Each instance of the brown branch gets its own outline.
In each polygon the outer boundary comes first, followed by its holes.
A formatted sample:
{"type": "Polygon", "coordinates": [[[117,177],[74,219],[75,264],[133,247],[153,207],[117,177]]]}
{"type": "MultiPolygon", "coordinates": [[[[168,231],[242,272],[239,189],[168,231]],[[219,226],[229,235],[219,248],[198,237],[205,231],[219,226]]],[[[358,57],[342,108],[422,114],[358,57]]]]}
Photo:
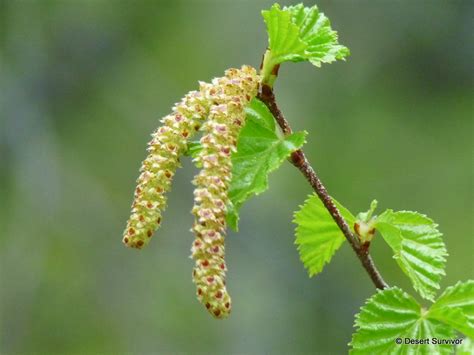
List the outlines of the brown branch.
{"type": "MultiPolygon", "coordinates": [[[[345,220],[332,200],[326,189],[310,164],[303,151],[300,149],[292,153],[290,161],[305,177],[325,206],[351,246],[376,287],[382,289],[389,287],[383,279],[376,267],[369,253],[368,245],[361,246],[359,240],[353,233],[345,220]]],[[[288,122],[277,105],[273,89],[268,85],[262,84],[259,92],[258,97],[270,110],[285,135],[291,134],[292,130],[288,122]]]]}

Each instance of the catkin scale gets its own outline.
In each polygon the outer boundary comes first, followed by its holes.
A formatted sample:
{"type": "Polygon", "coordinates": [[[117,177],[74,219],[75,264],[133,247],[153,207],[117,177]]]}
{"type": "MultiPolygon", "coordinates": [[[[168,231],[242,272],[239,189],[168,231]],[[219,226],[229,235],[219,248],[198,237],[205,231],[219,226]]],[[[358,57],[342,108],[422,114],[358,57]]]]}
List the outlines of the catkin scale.
{"type": "Polygon", "coordinates": [[[192,182],[197,186],[194,192],[195,202],[192,212],[195,216],[195,221],[192,229],[195,235],[195,240],[191,249],[195,265],[193,272],[193,280],[197,288],[197,296],[200,301],[215,318],[222,318],[227,317],[231,310],[231,300],[226,288],[225,276],[226,270],[224,241],[226,232],[226,216],[228,201],[228,190],[232,175],[231,153],[236,151],[236,144],[239,132],[245,121],[245,107],[256,94],[259,80],[255,69],[244,65],[241,70],[235,69],[226,70],[226,76],[213,80],[213,104],[210,108],[208,119],[202,125],[203,136],[200,141],[202,148],[195,160],[202,169],[192,182]]]}

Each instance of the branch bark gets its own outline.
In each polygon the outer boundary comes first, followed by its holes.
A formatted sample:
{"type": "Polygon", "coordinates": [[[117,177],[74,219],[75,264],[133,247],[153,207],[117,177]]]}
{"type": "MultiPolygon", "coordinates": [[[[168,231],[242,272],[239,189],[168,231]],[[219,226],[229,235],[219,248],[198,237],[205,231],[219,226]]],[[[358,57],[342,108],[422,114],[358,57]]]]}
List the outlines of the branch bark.
{"type": "MultiPolygon", "coordinates": [[[[384,289],[389,286],[383,279],[376,267],[369,253],[369,245],[361,245],[358,238],[353,234],[347,223],[335,205],[323,184],[310,164],[303,151],[300,149],[291,154],[290,161],[304,176],[331,215],[334,220],[342,232],[354,251],[377,289],[384,289]]],[[[272,87],[263,82],[257,97],[267,106],[285,135],[291,134],[292,130],[288,122],[277,105],[274,93],[272,87]]]]}

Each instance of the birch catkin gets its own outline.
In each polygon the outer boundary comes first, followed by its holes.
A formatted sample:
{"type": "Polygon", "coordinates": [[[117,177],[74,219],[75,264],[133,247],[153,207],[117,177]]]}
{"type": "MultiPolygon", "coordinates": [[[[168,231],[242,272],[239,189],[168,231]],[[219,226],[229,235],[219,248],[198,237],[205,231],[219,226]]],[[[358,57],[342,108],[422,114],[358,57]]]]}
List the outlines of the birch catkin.
{"type": "Polygon", "coordinates": [[[170,190],[171,182],[176,170],[180,166],[179,157],[187,148],[187,141],[193,134],[199,130],[203,120],[208,116],[211,103],[211,97],[212,85],[205,83],[200,83],[200,90],[190,92],[178,103],[174,106],[170,115],[164,117],[161,121],[163,125],[152,134],[152,139],[147,146],[149,154],[142,164],[135,191],[131,214],[124,232],[123,241],[127,246],[140,249],[148,243],[154,233],[161,223],[161,215],[166,206],[166,192],[170,190]]]}
{"type": "Polygon", "coordinates": [[[161,225],[161,215],[166,206],[166,192],[170,190],[172,178],[180,164],[179,157],[186,151],[188,139],[200,129],[204,134],[200,141],[202,149],[196,158],[197,165],[203,168],[193,181],[196,186],[194,193],[195,203],[192,211],[195,216],[193,230],[196,238],[192,247],[192,256],[195,261],[193,279],[197,287],[198,298],[215,318],[227,317],[231,309],[231,300],[226,290],[225,281],[226,264],[224,258],[224,240],[226,232],[226,209],[229,202],[228,190],[232,175],[231,153],[236,151],[237,138],[245,120],[245,107],[257,93],[259,78],[254,67],[244,66],[240,69],[228,69],[224,77],[213,79],[212,84],[200,83],[200,90],[191,92],[173,107],[172,113],[161,120],[163,125],[154,132],[148,146],[149,155],[142,163],[132,206],[132,212],[124,233],[123,242],[128,246],[139,249],[148,243],[155,231],[161,225]]]}
{"type": "Polygon", "coordinates": [[[196,285],[198,298],[215,318],[225,318],[231,311],[231,300],[226,289],[225,275],[226,267],[224,256],[224,240],[226,232],[226,207],[229,203],[228,196],[228,189],[232,175],[231,153],[235,151],[238,135],[245,121],[245,107],[256,94],[259,80],[255,69],[244,65],[241,70],[229,69],[222,78],[214,79],[210,93],[213,98],[213,103],[210,108],[208,120],[202,125],[203,136],[200,141],[203,148],[195,160],[203,168],[193,181],[196,186],[194,193],[195,197],[195,203],[192,211],[195,216],[195,221],[193,228],[196,237],[192,247],[192,256],[196,262],[193,272],[193,279],[196,285]]]}

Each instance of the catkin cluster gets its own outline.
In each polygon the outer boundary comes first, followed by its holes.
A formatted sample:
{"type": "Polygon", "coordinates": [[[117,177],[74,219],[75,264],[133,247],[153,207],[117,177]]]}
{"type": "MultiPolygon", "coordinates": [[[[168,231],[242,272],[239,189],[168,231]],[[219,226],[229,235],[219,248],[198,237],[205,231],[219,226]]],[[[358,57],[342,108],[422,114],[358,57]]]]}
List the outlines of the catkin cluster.
{"type": "Polygon", "coordinates": [[[215,318],[222,318],[227,316],[231,309],[231,300],[226,289],[225,274],[226,270],[224,241],[226,232],[226,209],[229,202],[228,195],[228,190],[232,175],[231,153],[236,151],[236,144],[239,133],[245,121],[245,107],[256,94],[258,86],[258,78],[255,69],[243,66],[242,70],[228,69],[225,76],[213,81],[213,91],[214,102],[210,109],[209,117],[202,127],[203,135],[200,141],[202,149],[196,159],[196,163],[203,168],[193,181],[196,186],[194,193],[195,203],[192,211],[195,216],[195,221],[193,228],[196,238],[192,247],[192,256],[196,262],[193,272],[193,278],[196,285],[198,298],[215,318]]]}
{"type": "Polygon", "coordinates": [[[231,309],[231,300],[226,290],[225,281],[226,264],[224,258],[224,240],[226,232],[226,212],[229,201],[228,190],[232,175],[231,153],[236,151],[237,140],[240,130],[245,122],[245,107],[257,93],[259,78],[255,69],[249,66],[244,66],[240,69],[228,69],[223,77],[213,79],[211,84],[200,82],[200,90],[188,93],[181,101],[173,107],[172,113],[161,120],[163,125],[154,132],[148,146],[149,155],[142,163],[132,206],[132,211],[124,233],[123,242],[128,246],[139,249],[148,243],[155,231],[161,223],[161,215],[166,205],[166,192],[170,190],[172,178],[180,164],[179,157],[186,151],[189,138],[198,131],[202,131],[203,135],[200,141],[202,147],[195,160],[201,171],[192,182],[197,186],[194,192],[195,202],[192,210],[195,220],[192,230],[196,237],[191,250],[195,265],[193,272],[193,279],[196,285],[198,298],[215,318],[227,317],[231,309]]]}

